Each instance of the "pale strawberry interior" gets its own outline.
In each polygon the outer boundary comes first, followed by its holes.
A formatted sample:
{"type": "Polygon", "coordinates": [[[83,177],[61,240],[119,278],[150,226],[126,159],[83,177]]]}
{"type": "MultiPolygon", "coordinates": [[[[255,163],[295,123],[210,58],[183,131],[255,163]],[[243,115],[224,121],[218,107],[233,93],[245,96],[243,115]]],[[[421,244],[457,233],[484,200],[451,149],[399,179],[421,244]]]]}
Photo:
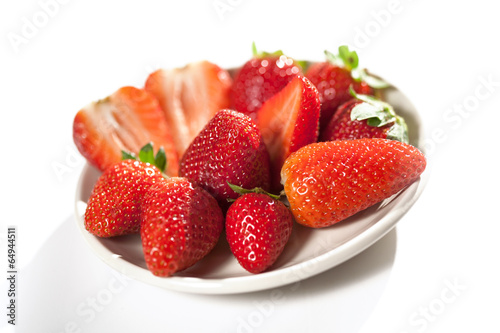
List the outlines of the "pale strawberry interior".
{"type": "Polygon", "coordinates": [[[302,98],[301,80],[294,80],[270,100],[264,104],[263,109],[259,113],[259,122],[264,140],[271,156],[276,161],[283,162],[289,152],[291,140],[302,98]]]}

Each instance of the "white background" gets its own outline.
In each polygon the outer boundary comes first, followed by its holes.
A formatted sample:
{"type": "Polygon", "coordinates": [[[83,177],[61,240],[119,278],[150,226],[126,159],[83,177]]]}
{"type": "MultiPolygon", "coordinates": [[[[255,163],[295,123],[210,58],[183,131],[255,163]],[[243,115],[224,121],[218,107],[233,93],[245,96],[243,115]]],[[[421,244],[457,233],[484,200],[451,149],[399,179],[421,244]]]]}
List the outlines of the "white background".
{"type": "MultiPolygon", "coordinates": [[[[322,1],[207,0],[203,1],[123,1],[33,0],[1,2],[0,8],[0,62],[1,226],[2,268],[6,262],[6,226],[18,226],[18,265],[17,332],[134,332],[138,331],[203,332],[481,332],[499,332],[500,289],[498,191],[498,125],[500,121],[500,52],[498,11],[489,0],[451,2],[426,0],[322,1]],[[74,192],[83,163],[72,142],[72,119],[79,109],[91,101],[102,98],[124,85],[141,86],[148,74],[156,68],[181,66],[192,61],[207,59],[225,67],[241,65],[250,56],[252,40],[263,50],[281,49],[297,59],[323,60],[323,49],[335,51],[340,44],[348,44],[359,52],[361,65],[393,82],[411,99],[419,111],[425,127],[431,178],[418,202],[391,233],[368,250],[344,264],[290,288],[277,289],[282,297],[276,300],[271,291],[231,296],[202,296],[165,291],[118,276],[93,255],[76,231],[73,213],[74,192]]],[[[7,285],[2,277],[1,330],[13,331],[6,321],[7,285]]]]}

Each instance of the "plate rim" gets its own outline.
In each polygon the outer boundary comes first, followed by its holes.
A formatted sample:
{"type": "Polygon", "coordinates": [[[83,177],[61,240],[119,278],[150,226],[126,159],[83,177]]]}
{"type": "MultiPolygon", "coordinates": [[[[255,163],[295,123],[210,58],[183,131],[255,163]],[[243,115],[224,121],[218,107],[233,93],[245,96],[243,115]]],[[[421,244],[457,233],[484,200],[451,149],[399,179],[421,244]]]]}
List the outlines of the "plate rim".
{"type": "MultiPolygon", "coordinates": [[[[78,200],[75,201],[75,211],[77,227],[87,243],[102,261],[116,271],[132,279],[165,289],[196,294],[235,294],[260,291],[292,284],[319,274],[337,266],[361,253],[382,238],[394,228],[398,222],[409,210],[419,198],[426,184],[428,177],[428,172],[424,171],[418,180],[396,195],[408,190],[412,187],[417,187],[413,196],[396,209],[390,210],[380,219],[359,234],[333,249],[325,253],[300,263],[285,267],[253,275],[223,278],[202,278],[178,276],[172,276],[167,278],[154,276],[149,270],[137,266],[106,248],[96,237],[85,230],[81,212],[78,206],[78,200]],[[284,276],[289,278],[283,280],[284,276]]],[[[85,171],[89,170],[90,165],[86,164],[79,181],[83,182],[85,171]]],[[[82,187],[78,186],[77,194],[82,187]]]]}
{"type": "MultiPolygon", "coordinates": [[[[162,277],[155,276],[148,270],[123,259],[120,255],[113,253],[99,241],[97,237],[91,234],[85,229],[83,218],[85,211],[81,212],[83,185],[85,178],[93,167],[86,161],[78,180],[74,205],[75,219],[78,229],[83,236],[87,244],[100,259],[114,270],[132,279],[164,289],[195,294],[209,294],[216,295],[245,293],[265,290],[287,285],[298,282],[319,274],[336,266],[354,257],[368,248],[390,232],[415,203],[423,191],[428,180],[430,171],[428,166],[417,180],[406,188],[400,191],[396,196],[416,186],[414,194],[407,200],[400,203],[397,208],[390,210],[372,225],[347,241],[327,252],[305,261],[288,266],[252,275],[223,278],[201,278],[180,276],[162,277]],[[282,276],[290,276],[285,281],[282,276]],[[302,274],[293,274],[299,272],[302,274]]],[[[411,113],[417,128],[417,141],[412,144],[425,154],[423,145],[424,139],[424,131],[419,113],[406,95],[392,84],[390,89],[393,89],[403,97],[413,111],[411,113]]]]}

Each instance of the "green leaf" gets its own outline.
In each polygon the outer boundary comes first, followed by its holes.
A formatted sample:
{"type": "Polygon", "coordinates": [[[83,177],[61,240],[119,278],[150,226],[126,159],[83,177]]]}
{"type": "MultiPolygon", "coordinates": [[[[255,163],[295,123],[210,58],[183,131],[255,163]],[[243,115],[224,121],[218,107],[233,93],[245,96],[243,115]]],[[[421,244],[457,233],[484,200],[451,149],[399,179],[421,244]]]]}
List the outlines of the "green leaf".
{"type": "Polygon", "coordinates": [[[149,163],[154,165],[155,161],[153,146],[151,142],[142,147],[139,153],[139,157],[140,161],[147,163],[149,163]]]}
{"type": "Polygon", "coordinates": [[[352,70],[357,68],[359,63],[359,59],[357,53],[354,51],[350,51],[348,47],[349,46],[343,45],[338,48],[339,54],[339,58],[343,61],[344,65],[345,68],[351,71],[352,70]]]}
{"type": "Polygon", "coordinates": [[[381,127],[395,121],[394,114],[389,111],[385,108],[381,108],[379,105],[375,105],[365,102],[363,102],[355,106],[351,111],[351,120],[359,120],[357,121],[366,120],[368,125],[374,127],[381,127]]]}
{"type": "Polygon", "coordinates": [[[137,158],[135,154],[133,153],[122,150],[121,152],[122,154],[122,160],[132,159],[133,160],[137,160],[137,158]]]}
{"type": "Polygon", "coordinates": [[[253,40],[252,45],[252,54],[255,58],[256,57],[258,53],[255,42],[253,40]]]}
{"type": "Polygon", "coordinates": [[[366,82],[369,86],[375,89],[382,89],[390,87],[390,84],[385,81],[381,79],[368,74],[364,71],[361,71],[365,74],[363,75],[362,76],[362,80],[366,82]]]}
{"type": "Polygon", "coordinates": [[[164,173],[167,166],[167,159],[165,151],[163,147],[160,147],[155,157],[154,153],[153,144],[150,142],[142,147],[139,153],[139,158],[134,153],[130,152],[122,151],[122,160],[130,159],[135,160],[139,160],[142,162],[148,163],[157,167],[161,171],[165,178],[169,178],[164,173]]]}
{"type": "Polygon", "coordinates": [[[344,63],[340,57],[334,54],[327,50],[324,51],[327,61],[339,67],[345,67],[344,63]]]}
{"type": "Polygon", "coordinates": [[[367,125],[375,127],[381,127],[388,124],[396,121],[396,115],[394,110],[391,105],[372,96],[360,94],[357,94],[351,85],[348,92],[355,98],[363,102],[355,106],[351,111],[351,120],[367,120],[367,125]]]}
{"type": "Polygon", "coordinates": [[[337,66],[345,68],[351,72],[351,76],[357,81],[361,80],[360,79],[360,73],[358,72],[359,58],[356,52],[349,50],[348,46],[344,45],[339,47],[338,51],[338,55],[334,55],[334,54],[326,50],[324,50],[327,61],[337,66]]]}
{"type": "MultiPolygon", "coordinates": [[[[274,199],[279,200],[281,196],[282,195],[275,195],[268,192],[259,187],[258,187],[251,189],[246,189],[242,187],[227,182],[227,183],[232,190],[238,194],[242,195],[252,193],[266,194],[267,195],[274,199]]],[[[229,198],[228,201],[230,200],[229,198]]]]}
{"type": "Polygon", "coordinates": [[[401,141],[399,142],[407,143],[408,145],[409,141],[408,132],[408,128],[406,123],[402,117],[396,116],[396,120],[393,126],[391,126],[391,127],[387,133],[387,139],[401,141]]]}
{"type": "Polygon", "coordinates": [[[258,51],[256,45],[254,41],[252,44],[252,51],[253,57],[258,58],[263,58],[269,56],[279,56],[284,55],[283,51],[282,50],[278,50],[274,52],[258,51]]]}
{"type": "Polygon", "coordinates": [[[301,69],[303,74],[304,73],[307,71],[307,70],[310,64],[310,62],[305,60],[295,60],[295,62],[301,69]]]}
{"type": "Polygon", "coordinates": [[[325,50],[325,54],[327,59],[330,63],[334,64],[340,67],[344,67],[351,72],[351,76],[354,80],[358,82],[363,81],[371,87],[375,89],[381,89],[386,88],[390,86],[390,84],[383,80],[367,73],[365,69],[359,68],[359,58],[356,51],[351,51],[347,45],[343,45],[338,48],[338,55],[335,55],[330,52],[325,50]]]}
{"type": "Polygon", "coordinates": [[[164,148],[162,147],[161,146],[157,153],[154,160],[154,164],[163,173],[166,168],[167,164],[167,160],[164,148]]]}
{"type": "Polygon", "coordinates": [[[409,143],[408,132],[408,128],[406,123],[403,118],[397,115],[391,105],[372,96],[360,94],[357,94],[350,85],[349,91],[352,96],[357,99],[362,101],[364,103],[357,104],[351,111],[351,120],[362,120],[366,119],[369,126],[377,127],[381,127],[391,123],[394,123],[388,131],[387,134],[387,139],[399,141],[405,143],[409,143]]]}

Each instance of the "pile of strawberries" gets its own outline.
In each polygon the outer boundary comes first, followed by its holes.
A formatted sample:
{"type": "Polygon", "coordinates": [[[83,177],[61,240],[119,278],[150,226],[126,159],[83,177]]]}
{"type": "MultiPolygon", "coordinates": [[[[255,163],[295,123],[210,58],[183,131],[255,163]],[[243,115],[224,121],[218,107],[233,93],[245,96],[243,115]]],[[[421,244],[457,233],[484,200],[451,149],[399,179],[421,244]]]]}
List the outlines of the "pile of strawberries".
{"type": "Polygon", "coordinates": [[[212,250],[221,236],[226,237],[232,252],[243,268],[254,274],[268,270],[282,252],[291,234],[294,221],[313,228],[329,227],[397,193],[419,178],[426,165],[425,157],[418,149],[408,144],[407,125],[390,105],[373,96],[389,85],[359,68],[357,54],[341,45],[337,56],[326,51],[327,61],[311,63],[296,61],[279,51],[274,53],[257,53],[239,69],[229,72],[208,61],[193,63],[181,68],[156,71],[149,75],[143,88],[124,87],[104,99],[91,103],[76,114],[73,126],[74,143],[89,163],[102,171],[89,199],[84,217],[86,230],[99,237],[112,237],[140,232],[147,267],[157,276],[168,276],[194,265],[212,250]]]}

